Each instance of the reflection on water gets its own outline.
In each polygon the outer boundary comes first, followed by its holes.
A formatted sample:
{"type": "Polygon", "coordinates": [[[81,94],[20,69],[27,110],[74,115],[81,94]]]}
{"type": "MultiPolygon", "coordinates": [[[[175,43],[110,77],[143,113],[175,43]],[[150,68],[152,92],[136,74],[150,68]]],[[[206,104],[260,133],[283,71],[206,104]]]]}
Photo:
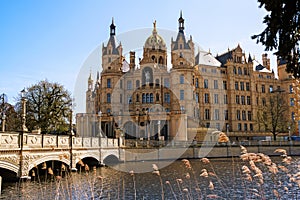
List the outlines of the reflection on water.
{"type": "MultiPolygon", "coordinates": [[[[295,160],[294,164],[290,165],[286,165],[289,171],[279,169],[278,174],[273,174],[269,172],[267,167],[258,163],[255,164],[263,171],[263,178],[264,184],[258,185],[259,182],[253,171],[251,173],[252,181],[246,180],[241,168],[246,163],[237,158],[235,159],[218,159],[210,160],[210,163],[205,164],[199,160],[190,160],[191,169],[181,161],[176,161],[163,169],[159,169],[159,173],[128,173],[120,171],[107,167],[102,167],[95,170],[92,169],[88,172],[72,173],[72,176],[67,175],[63,177],[53,177],[51,182],[49,178],[45,181],[45,177],[40,177],[40,181],[37,175],[34,180],[28,181],[22,181],[19,188],[17,183],[7,183],[3,185],[1,199],[88,199],[162,199],[162,195],[166,199],[208,199],[212,198],[219,199],[275,199],[278,195],[282,199],[300,199],[299,187],[296,183],[291,181],[288,174],[296,174],[299,170],[299,161],[295,160]],[[204,173],[206,168],[207,174],[204,173]]],[[[159,167],[165,164],[162,160],[160,162],[135,162],[118,164],[118,167],[130,171],[132,166],[140,165],[151,170],[154,163],[159,167]]],[[[282,165],[280,158],[271,158],[278,166],[282,165]]],[[[298,173],[298,177],[293,177],[299,181],[300,177],[298,173]]],[[[251,168],[247,161],[247,166],[251,168]]]]}

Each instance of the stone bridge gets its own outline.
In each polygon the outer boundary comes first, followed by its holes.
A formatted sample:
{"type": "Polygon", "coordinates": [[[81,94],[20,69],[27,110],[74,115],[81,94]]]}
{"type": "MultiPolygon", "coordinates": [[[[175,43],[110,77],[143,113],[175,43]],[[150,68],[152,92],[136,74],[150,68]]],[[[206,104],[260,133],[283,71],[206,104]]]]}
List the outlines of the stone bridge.
{"type": "Polygon", "coordinates": [[[0,133],[0,170],[3,169],[9,170],[16,173],[17,177],[28,177],[31,169],[47,161],[59,161],[64,163],[71,168],[75,168],[77,163],[84,158],[95,158],[99,164],[105,164],[105,161],[108,157],[119,160],[119,150],[118,139],[112,139],[104,137],[79,137],[64,135],[48,135],[27,133],[5,132],[0,133]]]}

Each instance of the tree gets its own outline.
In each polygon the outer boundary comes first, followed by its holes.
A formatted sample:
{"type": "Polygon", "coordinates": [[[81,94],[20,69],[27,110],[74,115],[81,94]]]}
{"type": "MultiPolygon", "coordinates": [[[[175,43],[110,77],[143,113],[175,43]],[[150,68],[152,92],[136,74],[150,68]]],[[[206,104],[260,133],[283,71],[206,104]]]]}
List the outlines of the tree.
{"type": "Polygon", "coordinates": [[[264,31],[257,35],[252,36],[252,39],[257,39],[257,43],[260,43],[265,46],[265,50],[277,50],[275,53],[279,58],[287,62],[286,68],[287,72],[292,73],[296,78],[300,78],[299,48],[300,32],[300,0],[257,0],[260,4],[259,8],[264,7],[268,13],[264,18],[263,23],[265,23],[267,26],[264,31]]]}
{"type": "MultiPolygon", "coordinates": [[[[26,125],[29,130],[32,130],[40,128],[43,133],[63,133],[68,131],[69,127],[69,122],[71,111],[72,100],[69,91],[65,90],[63,86],[57,83],[51,83],[46,80],[40,82],[27,88],[27,93],[26,91],[25,98],[27,99],[26,108],[26,125]]],[[[18,102],[16,106],[21,113],[21,96],[18,97],[18,102]]]]}
{"type": "Polygon", "coordinates": [[[284,102],[282,91],[275,91],[268,97],[268,101],[264,104],[266,105],[261,105],[258,110],[257,116],[257,120],[259,127],[264,127],[265,131],[269,131],[272,132],[274,140],[276,140],[276,135],[277,137],[278,132],[284,132],[287,130],[290,123],[288,115],[288,109],[289,109],[286,102],[284,102]]]}

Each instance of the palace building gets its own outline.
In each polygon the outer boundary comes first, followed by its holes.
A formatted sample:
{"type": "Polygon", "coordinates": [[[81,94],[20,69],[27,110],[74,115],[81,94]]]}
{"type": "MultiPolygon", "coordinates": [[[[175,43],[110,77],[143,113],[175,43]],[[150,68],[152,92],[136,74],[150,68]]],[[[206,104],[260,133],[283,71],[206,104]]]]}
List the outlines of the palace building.
{"type": "Polygon", "coordinates": [[[116,27],[113,21],[110,27],[110,36],[107,44],[102,46],[102,72],[97,74],[95,84],[91,75],[88,79],[88,88],[86,92],[86,113],[80,113],[76,114],[77,126],[77,133],[82,136],[97,136],[100,132],[107,137],[118,138],[123,134],[126,139],[155,140],[191,140],[196,136],[191,132],[204,127],[208,127],[232,133],[246,132],[251,133],[266,131],[263,124],[263,109],[268,106],[271,95],[282,95],[288,110],[285,118],[288,119],[289,127],[297,127],[296,123],[299,119],[299,87],[299,83],[291,76],[285,72],[285,63],[278,60],[278,78],[270,67],[270,59],[263,53],[261,64],[250,55],[246,55],[240,45],[220,55],[214,56],[209,51],[195,50],[195,45],[191,36],[187,38],[184,31],[184,19],[181,13],[178,22],[178,31],[176,39],[162,38],[157,31],[156,22],[153,23],[153,30],[145,40],[143,48],[142,58],[136,63],[136,52],[130,51],[129,62],[124,58],[122,46],[116,39],[116,27]],[[167,67],[168,48],[170,49],[171,63],[171,68],[167,67]],[[171,40],[171,46],[166,46],[165,39],[171,40]]]}

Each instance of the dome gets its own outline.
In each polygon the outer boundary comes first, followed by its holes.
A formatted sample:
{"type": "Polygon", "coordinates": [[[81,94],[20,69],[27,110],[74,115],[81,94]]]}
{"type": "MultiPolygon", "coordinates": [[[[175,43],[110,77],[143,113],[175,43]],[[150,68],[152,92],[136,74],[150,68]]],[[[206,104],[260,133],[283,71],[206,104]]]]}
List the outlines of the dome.
{"type": "Polygon", "coordinates": [[[166,44],[164,40],[161,36],[157,34],[156,25],[156,21],[152,24],[154,25],[152,33],[153,34],[149,36],[146,41],[144,45],[144,49],[145,48],[153,49],[154,46],[154,49],[164,49],[165,51],[166,47],[166,44]]]}

